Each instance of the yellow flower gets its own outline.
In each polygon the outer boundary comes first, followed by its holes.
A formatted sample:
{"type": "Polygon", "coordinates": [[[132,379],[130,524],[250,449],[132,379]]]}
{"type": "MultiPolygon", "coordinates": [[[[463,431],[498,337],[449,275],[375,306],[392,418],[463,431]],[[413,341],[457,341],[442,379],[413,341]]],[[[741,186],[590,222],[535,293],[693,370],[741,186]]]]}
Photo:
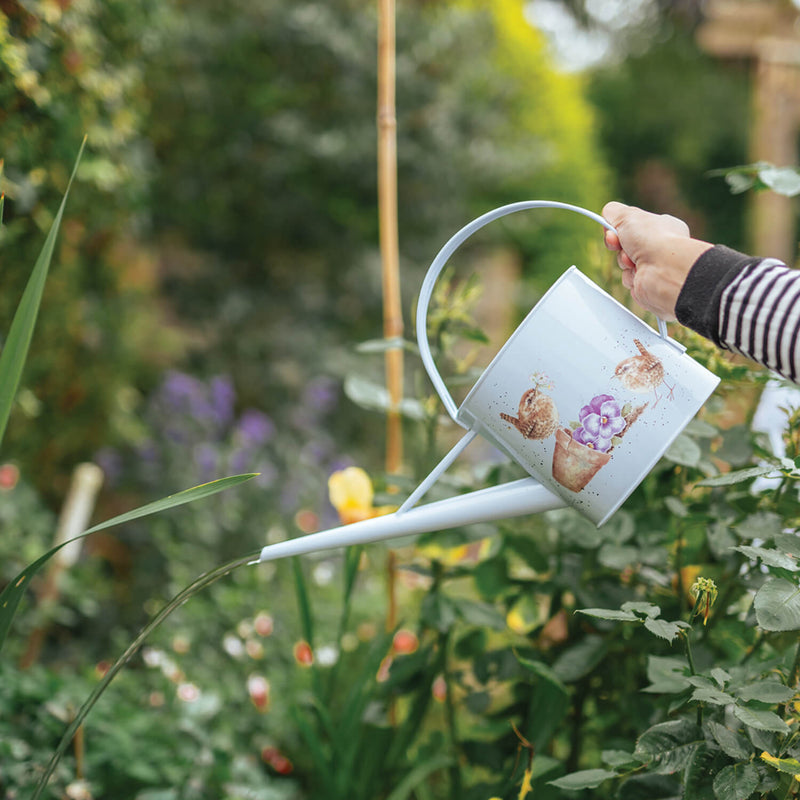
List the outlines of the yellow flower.
{"type": "Polygon", "coordinates": [[[690,589],[690,594],[695,601],[695,605],[692,614],[693,617],[701,613],[703,614],[703,624],[706,624],[711,609],[717,597],[718,591],[715,583],[712,579],[703,577],[698,577],[690,589]]]}
{"type": "Polygon", "coordinates": [[[328,484],[330,502],[338,512],[341,522],[345,525],[390,513],[396,509],[392,506],[385,506],[377,507],[373,506],[374,492],[372,482],[368,474],[362,469],[358,467],[349,467],[343,470],[335,472],[329,477],[328,484]]]}

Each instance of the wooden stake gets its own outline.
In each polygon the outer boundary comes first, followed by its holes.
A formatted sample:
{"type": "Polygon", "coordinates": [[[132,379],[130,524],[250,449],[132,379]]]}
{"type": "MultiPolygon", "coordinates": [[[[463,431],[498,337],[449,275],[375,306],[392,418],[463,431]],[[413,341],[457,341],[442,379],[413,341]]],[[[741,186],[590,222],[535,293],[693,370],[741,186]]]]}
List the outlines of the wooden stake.
{"type": "MultiPolygon", "coordinates": [[[[379,231],[382,271],[384,337],[401,339],[403,335],[403,324],[399,274],[399,249],[397,195],[397,156],[395,90],[395,0],[378,0],[378,103],[377,116],[378,138],[378,197],[379,231]]],[[[400,472],[403,455],[402,428],[399,407],[403,392],[403,354],[402,345],[387,349],[385,357],[386,384],[390,400],[390,407],[387,418],[386,471],[390,474],[400,472]]]]}

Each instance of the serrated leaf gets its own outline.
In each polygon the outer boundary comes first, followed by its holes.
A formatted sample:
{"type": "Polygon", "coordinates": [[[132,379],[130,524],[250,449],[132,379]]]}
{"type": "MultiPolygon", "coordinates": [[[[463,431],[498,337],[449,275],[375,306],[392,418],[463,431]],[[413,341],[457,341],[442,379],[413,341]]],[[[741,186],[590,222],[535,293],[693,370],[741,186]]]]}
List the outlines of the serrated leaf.
{"type": "Polygon", "coordinates": [[[720,687],[724,687],[733,677],[723,669],[717,667],[710,670],[710,674],[713,679],[717,682],[720,687]]]}
{"type": "Polygon", "coordinates": [[[706,721],[705,726],[725,754],[734,759],[739,760],[745,760],[750,758],[752,754],[752,748],[749,741],[743,736],[719,723],[712,721],[706,721]]]}
{"type": "Polygon", "coordinates": [[[81,534],[51,549],[20,572],[5,588],[0,595],[0,649],[2,649],[12,621],[21,600],[30,582],[51,557],[70,543],[100,531],[211,496],[253,478],[257,474],[246,474],[222,479],[191,488],[124,513],[92,527],[81,534]]]}
{"type": "Polygon", "coordinates": [[[692,695],[692,699],[699,702],[710,703],[716,705],[725,706],[735,702],[732,696],[718,689],[710,687],[703,687],[694,689],[692,695]]]}
{"type": "Polygon", "coordinates": [[[746,518],[734,526],[734,530],[739,538],[747,540],[759,539],[762,540],[773,538],[783,530],[784,526],[784,519],[779,515],[772,512],[757,512],[747,516],[746,518]]]}
{"type": "Polygon", "coordinates": [[[696,750],[704,741],[702,733],[697,726],[686,720],[673,720],[655,725],[643,733],[637,741],[633,755],[649,765],[652,771],[661,774],[671,774],[683,769],[696,750]]]}
{"type": "Polygon", "coordinates": [[[750,559],[756,560],[760,560],[766,565],[790,571],[799,571],[800,567],[795,559],[781,551],[776,549],[745,545],[741,545],[733,548],[750,559]]]}
{"type": "Polygon", "coordinates": [[[793,688],[776,681],[765,680],[750,684],[743,687],[735,692],[738,697],[744,701],[755,701],[772,704],[785,702],[791,699],[797,694],[797,690],[793,688]]]}
{"type": "Polygon", "coordinates": [[[738,705],[733,708],[734,715],[743,723],[748,726],[763,731],[771,731],[781,733],[786,733],[789,729],[785,721],[772,712],[738,705]]]}
{"type": "Polygon", "coordinates": [[[739,763],[723,767],[716,775],[713,782],[713,789],[718,800],[747,800],[757,788],[760,781],[759,773],[751,763],[739,763]]]}
{"type": "Polygon", "coordinates": [[[772,631],[781,631],[800,630],[800,589],[796,583],[780,578],[771,578],[764,583],[755,596],[754,604],[758,625],[765,630],[772,631]]]}
{"type": "Polygon", "coordinates": [[[793,758],[781,758],[775,757],[766,752],[761,752],[760,759],[775,769],[786,774],[796,775],[800,775],[800,761],[793,758]]]}
{"type": "Polygon", "coordinates": [[[616,772],[600,769],[590,769],[572,773],[547,783],[561,789],[574,791],[586,789],[595,788],[608,779],[618,776],[616,772]]]}
{"type": "Polygon", "coordinates": [[[631,612],[648,617],[657,617],[661,611],[660,607],[651,603],[640,601],[628,601],[621,606],[621,610],[625,612],[631,612]]]}
{"type": "Polygon", "coordinates": [[[762,476],[777,472],[778,471],[775,467],[763,466],[758,466],[730,472],[704,479],[696,484],[699,486],[714,487],[729,486],[762,476]]]}
{"type": "Polygon", "coordinates": [[[682,629],[690,627],[687,622],[681,621],[671,622],[666,620],[649,618],[644,621],[645,628],[658,637],[671,642],[677,637],[682,629]]]}
{"type": "Polygon", "coordinates": [[[800,557],[800,536],[796,534],[786,533],[782,533],[774,536],[773,538],[775,546],[785,553],[796,557],[800,557]]]}
{"type": "Polygon", "coordinates": [[[629,611],[595,608],[590,608],[586,609],[578,609],[576,612],[597,618],[612,621],[638,621],[639,617],[635,614],[629,611]]]}

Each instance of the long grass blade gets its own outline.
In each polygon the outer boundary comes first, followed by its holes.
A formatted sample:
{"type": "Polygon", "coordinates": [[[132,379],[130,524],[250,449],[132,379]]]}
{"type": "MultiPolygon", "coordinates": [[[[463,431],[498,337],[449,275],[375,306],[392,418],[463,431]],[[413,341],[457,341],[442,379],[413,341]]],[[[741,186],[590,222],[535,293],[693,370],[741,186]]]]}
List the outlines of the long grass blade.
{"type": "Polygon", "coordinates": [[[189,598],[234,570],[252,563],[259,553],[255,553],[237,559],[203,574],[171,600],[142,630],[107,672],[81,707],[73,720],[68,727],[52,756],[37,785],[31,800],[38,800],[47,786],[48,782],[79,728],[89,713],[113,679],[131,659],[148,636],[175,610],[183,605],[189,598]]]}
{"type": "Polygon", "coordinates": [[[235,486],[256,476],[256,473],[228,477],[191,488],[116,516],[90,528],[78,536],[53,548],[25,568],[8,584],[0,595],[0,650],[2,648],[21,599],[32,579],[54,554],[71,542],[99,531],[208,497],[235,486]]]}
{"type": "Polygon", "coordinates": [[[14,316],[0,356],[0,444],[3,439],[15,397],[17,392],[33,333],[49,268],[68,195],[77,171],[86,142],[84,138],[75,165],[59,209],[34,267],[14,316]]]}

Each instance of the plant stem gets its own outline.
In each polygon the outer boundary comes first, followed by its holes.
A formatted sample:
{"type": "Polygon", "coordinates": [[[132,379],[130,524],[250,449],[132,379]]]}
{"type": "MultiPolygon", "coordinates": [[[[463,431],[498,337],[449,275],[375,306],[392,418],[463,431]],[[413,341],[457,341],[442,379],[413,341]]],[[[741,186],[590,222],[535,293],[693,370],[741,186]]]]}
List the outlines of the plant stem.
{"type": "MultiPolygon", "coordinates": [[[[449,632],[439,635],[439,645],[442,649],[443,657],[443,674],[446,686],[445,697],[445,710],[449,742],[455,758],[458,751],[458,738],[455,706],[450,676],[447,667],[447,656],[449,645],[449,632]]],[[[450,777],[450,788],[452,800],[460,800],[462,793],[460,770],[456,759],[449,769],[450,777]]]]}
{"type": "Polygon", "coordinates": [[[145,640],[171,613],[182,605],[196,593],[238,568],[254,562],[258,558],[259,552],[238,558],[202,575],[168,602],[154,618],[150,621],[111,667],[81,707],[60,741],[34,791],[31,800],[38,800],[61,759],[88,714],[114,678],[131,659],[145,640]]]}
{"type": "Polygon", "coordinates": [[[800,642],[798,644],[789,678],[789,686],[793,687],[797,687],[800,680],[800,642]]]}
{"type": "MultiPolygon", "coordinates": [[[[685,645],[686,653],[691,675],[694,676],[697,674],[695,665],[689,636],[691,632],[691,629],[687,629],[684,634],[685,645]]],[[[702,703],[698,703],[697,710],[697,715],[696,722],[698,727],[702,727],[703,715],[703,707],[702,703]]]]}

